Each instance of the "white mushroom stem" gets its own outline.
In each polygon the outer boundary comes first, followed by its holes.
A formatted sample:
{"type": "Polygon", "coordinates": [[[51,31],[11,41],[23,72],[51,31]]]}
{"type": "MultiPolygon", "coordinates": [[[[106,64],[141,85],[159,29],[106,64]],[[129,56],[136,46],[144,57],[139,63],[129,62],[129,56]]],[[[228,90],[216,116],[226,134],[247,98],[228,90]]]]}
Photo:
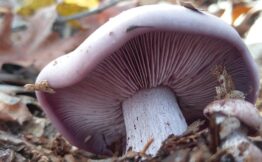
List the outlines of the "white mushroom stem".
{"type": "Polygon", "coordinates": [[[146,153],[149,154],[155,155],[162,143],[168,136],[172,134],[176,135],[180,135],[187,130],[187,124],[183,115],[178,105],[174,94],[169,88],[165,87],[156,87],[158,88],[147,89],[138,91],[135,95],[123,102],[122,106],[124,119],[126,128],[127,144],[126,149],[132,147],[132,151],[141,151],[148,140],[153,137],[154,141],[149,148],[146,153]]]}

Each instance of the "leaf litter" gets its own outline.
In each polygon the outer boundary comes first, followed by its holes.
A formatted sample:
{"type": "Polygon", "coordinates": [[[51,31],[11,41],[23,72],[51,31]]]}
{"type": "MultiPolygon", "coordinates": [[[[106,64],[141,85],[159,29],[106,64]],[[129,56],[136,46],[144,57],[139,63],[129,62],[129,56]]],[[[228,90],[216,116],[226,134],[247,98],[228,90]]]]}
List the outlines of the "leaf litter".
{"type": "MultiPolygon", "coordinates": [[[[79,149],[69,144],[56,130],[45,116],[41,108],[37,102],[33,91],[38,90],[43,90],[49,92],[53,92],[46,81],[38,84],[33,84],[40,69],[51,60],[72,50],[80,44],[93,30],[113,16],[126,9],[141,5],[160,3],[176,3],[185,4],[197,12],[205,11],[220,17],[233,26],[247,43],[261,70],[261,58],[262,51],[260,47],[262,42],[257,36],[261,27],[261,2],[252,0],[242,1],[213,1],[209,0],[205,1],[184,1],[168,0],[164,1],[158,0],[133,0],[128,2],[112,1],[112,5],[109,0],[104,0],[100,2],[94,0],[92,4],[84,9],[59,15],[55,1],[44,1],[47,3],[40,5],[32,1],[25,0],[19,10],[15,10],[17,4],[13,5],[11,1],[0,2],[1,23],[0,28],[0,64],[2,67],[0,71],[0,161],[7,162],[16,161],[20,162],[27,161],[54,162],[119,161],[150,161],[155,162],[162,161],[167,162],[172,161],[207,161],[211,162],[222,161],[237,161],[234,154],[227,148],[222,148],[220,144],[221,140],[226,139],[234,130],[238,128],[240,123],[239,119],[231,117],[227,117],[222,124],[216,123],[215,118],[211,116],[207,121],[196,121],[191,124],[183,135],[179,136],[170,135],[163,143],[156,156],[153,157],[145,153],[154,139],[148,139],[148,141],[140,152],[134,152],[130,150],[124,155],[120,157],[105,158],[79,149]],[[20,19],[21,15],[25,25],[18,30],[13,28],[12,23],[20,19]],[[68,15],[77,23],[78,29],[73,26],[68,26],[67,20],[62,18],[68,15]],[[26,89],[22,88],[25,84],[29,84],[26,89]]],[[[216,88],[217,95],[216,99],[231,98],[245,98],[244,94],[236,90],[231,79],[226,70],[223,66],[219,65],[212,72],[219,82],[216,88]]],[[[260,151],[262,148],[262,140],[261,136],[247,137],[260,151]]],[[[248,143],[238,147],[242,155],[248,147],[248,143]]],[[[262,106],[262,93],[260,90],[260,96],[257,103],[258,108],[261,110],[262,106]]],[[[245,161],[252,161],[251,157],[245,161]]],[[[81,5],[77,3],[73,5],[81,5]]],[[[61,10],[64,12],[63,6],[61,10]]]]}

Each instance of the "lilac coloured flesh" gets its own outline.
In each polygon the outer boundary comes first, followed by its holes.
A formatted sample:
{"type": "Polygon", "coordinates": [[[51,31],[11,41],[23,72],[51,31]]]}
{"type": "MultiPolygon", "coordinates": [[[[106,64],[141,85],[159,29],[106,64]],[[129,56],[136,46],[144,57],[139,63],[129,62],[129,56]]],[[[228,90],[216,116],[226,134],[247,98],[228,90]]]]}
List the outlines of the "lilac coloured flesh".
{"type": "Polygon", "coordinates": [[[49,106],[48,114],[52,113],[57,123],[59,122],[63,128],[59,130],[65,134],[69,141],[81,148],[94,153],[109,155],[112,153],[112,145],[121,140],[124,146],[126,135],[121,106],[122,102],[133,95],[139,90],[144,89],[161,86],[165,86],[172,89],[176,97],[186,119],[190,121],[203,117],[202,110],[207,104],[213,101],[216,94],[215,89],[217,85],[216,77],[212,74],[212,70],[218,65],[224,66],[233,79],[236,89],[246,93],[246,99],[252,101],[254,98],[253,80],[246,63],[237,48],[236,48],[226,41],[203,35],[177,32],[156,31],[142,34],[133,38],[126,43],[119,49],[107,57],[100,63],[96,66],[94,70],[80,82],[70,87],[56,89],[56,94],[41,94],[42,102],[49,106]]]}

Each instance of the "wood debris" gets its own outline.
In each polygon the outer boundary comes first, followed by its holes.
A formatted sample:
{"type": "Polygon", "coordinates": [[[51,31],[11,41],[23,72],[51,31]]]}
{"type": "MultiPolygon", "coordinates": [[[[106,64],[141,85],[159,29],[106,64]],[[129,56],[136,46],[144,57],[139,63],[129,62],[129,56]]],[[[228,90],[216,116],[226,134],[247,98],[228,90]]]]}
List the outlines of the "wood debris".
{"type": "Polygon", "coordinates": [[[219,99],[232,98],[245,99],[245,95],[244,93],[240,91],[235,89],[235,86],[232,78],[228,73],[225,67],[220,65],[216,65],[212,72],[215,77],[216,77],[218,82],[218,86],[216,88],[215,86],[217,95],[215,99],[219,99]]]}
{"type": "Polygon", "coordinates": [[[38,83],[32,84],[27,84],[24,86],[26,90],[31,91],[39,91],[49,93],[55,93],[55,92],[49,85],[47,80],[44,80],[38,83]]]}

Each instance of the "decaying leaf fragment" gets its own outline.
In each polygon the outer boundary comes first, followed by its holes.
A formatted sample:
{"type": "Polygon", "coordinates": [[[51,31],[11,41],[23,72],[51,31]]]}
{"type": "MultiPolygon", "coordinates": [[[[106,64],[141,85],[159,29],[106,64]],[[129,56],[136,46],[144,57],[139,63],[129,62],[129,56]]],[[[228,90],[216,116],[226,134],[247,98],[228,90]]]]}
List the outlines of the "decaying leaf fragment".
{"type": "Polygon", "coordinates": [[[225,67],[223,66],[216,66],[214,70],[213,71],[213,75],[217,78],[218,84],[219,85],[215,87],[217,95],[215,99],[224,99],[226,98],[245,99],[245,94],[242,92],[238,90],[235,90],[235,86],[231,76],[228,73],[225,67]]]}
{"type": "Polygon", "coordinates": [[[32,118],[32,114],[29,111],[25,104],[22,103],[20,98],[7,95],[7,94],[0,92],[0,120],[5,121],[10,121],[17,122],[22,125],[24,122],[29,120],[32,118]]]}
{"type": "Polygon", "coordinates": [[[40,91],[48,93],[55,93],[55,91],[49,86],[48,81],[45,80],[38,83],[34,84],[27,84],[24,86],[26,90],[31,91],[40,91]]]}
{"type": "Polygon", "coordinates": [[[11,30],[11,26],[13,19],[13,15],[10,7],[2,7],[0,6],[1,7],[0,14],[0,51],[1,51],[0,55],[4,54],[1,52],[4,52],[11,49],[12,47],[11,38],[10,40],[11,30]],[[2,14],[2,19],[1,17],[2,14]]]}
{"type": "Polygon", "coordinates": [[[29,16],[33,14],[39,9],[44,7],[49,6],[55,3],[55,0],[40,0],[42,1],[36,0],[22,0],[22,5],[21,7],[17,9],[17,13],[23,16],[29,16]]]}

